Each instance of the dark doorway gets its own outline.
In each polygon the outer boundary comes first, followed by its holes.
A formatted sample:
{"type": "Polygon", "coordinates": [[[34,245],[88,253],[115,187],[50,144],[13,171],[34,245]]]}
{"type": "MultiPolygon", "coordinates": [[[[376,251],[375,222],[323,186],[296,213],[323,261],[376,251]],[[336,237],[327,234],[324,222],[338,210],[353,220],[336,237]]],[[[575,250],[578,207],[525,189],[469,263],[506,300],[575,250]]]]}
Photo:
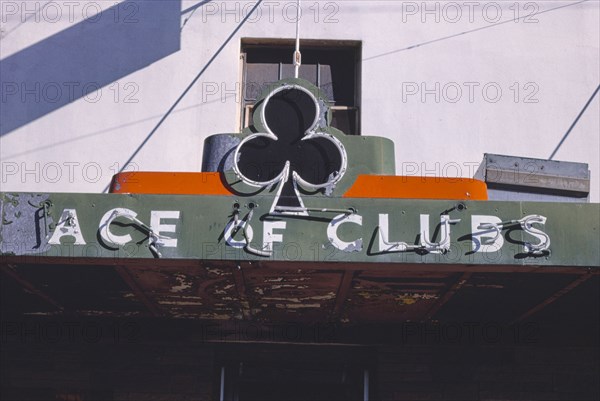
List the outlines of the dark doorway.
{"type": "Polygon", "coordinates": [[[364,401],[366,378],[369,395],[374,391],[368,387],[369,378],[373,373],[369,355],[376,355],[361,347],[336,347],[320,346],[316,347],[292,345],[249,345],[242,348],[236,347],[225,350],[222,354],[221,379],[224,379],[223,400],[232,401],[364,401]]]}

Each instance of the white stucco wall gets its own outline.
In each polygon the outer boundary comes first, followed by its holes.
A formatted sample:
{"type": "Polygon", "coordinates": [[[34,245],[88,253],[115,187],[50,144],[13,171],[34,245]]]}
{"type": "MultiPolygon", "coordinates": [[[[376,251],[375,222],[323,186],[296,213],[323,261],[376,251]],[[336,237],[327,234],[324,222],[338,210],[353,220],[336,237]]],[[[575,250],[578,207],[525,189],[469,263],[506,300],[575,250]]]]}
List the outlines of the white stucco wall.
{"type": "MultiPolygon", "coordinates": [[[[162,0],[166,14],[126,1],[119,10],[112,1],[60,1],[1,1],[0,73],[3,83],[1,105],[7,111],[23,108],[17,128],[1,130],[1,191],[102,192],[113,175],[154,131],[133,159],[134,169],[161,171],[200,171],[203,140],[213,133],[237,131],[239,107],[240,38],[293,38],[295,31],[293,2],[271,1],[260,4],[260,12],[245,23],[155,132],[154,128],[228,37],[255,2],[215,1],[190,9],[202,2],[162,0]],[[80,80],[95,76],[95,67],[106,83],[98,90],[40,113],[55,96],[56,83],[69,96],[68,89],[95,88],[80,80]],[[118,38],[125,22],[148,30],[137,43],[118,38]],[[159,46],[168,54],[140,68],[135,63],[159,46]],[[44,72],[43,80],[26,75],[27,71],[42,71],[46,62],[57,71],[44,72]],[[78,52],[64,52],[75,40],[81,48],[78,52]],[[209,93],[215,83],[230,92],[209,93]],[[46,42],[57,50],[43,53],[46,42]],[[173,14],[173,6],[187,12],[173,14]],[[22,79],[28,79],[28,87],[23,88],[22,79]],[[83,21],[87,16],[98,22],[83,21]]],[[[313,39],[349,39],[362,41],[361,104],[362,134],[389,137],[395,141],[397,173],[471,176],[485,152],[541,158],[548,158],[600,82],[600,3],[596,1],[472,2],[331,1],[303,0],[302,37],[313,39]]],[[[589,163],[592,174],[592,202],[600,201],[600,96],[596,96],[553,159],[589,163]]],[[[12,117],[4,111],[2,125],[12,117]]]]}

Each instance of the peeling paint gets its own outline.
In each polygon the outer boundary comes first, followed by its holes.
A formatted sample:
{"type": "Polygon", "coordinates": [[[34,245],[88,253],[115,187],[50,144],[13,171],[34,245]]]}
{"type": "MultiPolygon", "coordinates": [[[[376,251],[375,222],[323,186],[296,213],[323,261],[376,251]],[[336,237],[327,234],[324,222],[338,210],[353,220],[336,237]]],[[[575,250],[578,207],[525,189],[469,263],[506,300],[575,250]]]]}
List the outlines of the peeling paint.
{"type": "Polygon", "coordinates": [[[158,301],[159,304],[164,305],[169,305],[188,306],[202,306],[203,304],[202,302],[182,301],[158,301]]]}
{"type": "Polygon", "coordinates": [[[362,239],[359,239],[354,242],[351,243],[343,249],[340,249],[344,252],[361,252],[363,248],[363,243],[362,239]]]}
{"type": "Polygon", "coordinates": [[[113,311],[109,311],[89,310],[79,310],[78,313],[79,314],[87,316],[112,316],[117,315],[125,317],[128,316],[136,316],[140,315],[140,311],[128,312],[119,312],[117,313],[113,311]]]}
{"type": "Polygon", "coordinates": [[[503,285],[485,284],[468,284],[464,287],[481,288],[489,288],[502,289],[506,287],[503,285]]]}
{"type": "Polygon", "coordinates": [[[220,269],[216,268],[207,268],[207,272],[210,274],[215,274],[213,275],[221,276],[226,275],[224,271],[220,269]]]}
{"type": "Polygon", "coordinates": [[[24,315],[33,316],[50,316],[54,314],[53,312],[25,312],[24,315]]]}
{"type": "Polygon", "coordinates": [[[274,290],[278,290],[283,288],[302,289],[306,289],[309,287],[305,285],[286,284],[282,284],[280,285],[275,285],[271,286],[271,289],[274,290]]]}
{"type": "Polygon", "coordinates": [[[300,282],[312,280],[311,279],[310,277],[299,277],[297,278],[289,278],[285,281],[290,282],[300,282]]]}
{"type": "Polygon", "coordinates": [[[181,313],[172,315],[176,318],[192,318],[222,320],[229,320],[233,319],[231,315],[217,314],[213,313],[209,314],[198,314],[181,313]]]}
{"type": "Polygon", "coordinates": [[[439,298],[437,295],[424,293],[406,293],[399,295],[394,299],[403,305],[410,305],[414,304],[420,300],[430,300],[439,298]]]}
{"type": "Polygon", "coordinates": [[[319,295],[304,297],[298,298],[300,297],[262,297],[263,300],[271,301],[275,301],[292,302],[298,304],[304,301],[311,300],[330,300],[335,298],[336,294],[332,292],[328,292],[330,293],[323,295],[319,295]]]}
{"type": "Polygon", "coordinates": [[[276,308],[283,309],[296,309],[315,308],[320,308],[322,304],[276,304],[276,308]]]}
{"type": "Polygon", "coordinates": [[[294,302],[299,303],[301,299],[297,298],[293,298],[275,297],[263,297],[263,300],[271,301],[275,301],[294,302]]]}
{"type": "Polygon", "coordinates": [[[324,295],[314,296],[303,298],[301,299],[312,300],[330,300],[335,298],[336,294],[333,292],[329,292],[329,293],[324,295]]]}
{"type": "Polygon", "coordinates": [[[181,274],[175,274],[175,278],[179,285],[171,287],[170,292],[175,293],[182,292],[191,288],[193,284],[191,281],[186,281],[187,277],[185,275],[181,274]]]}

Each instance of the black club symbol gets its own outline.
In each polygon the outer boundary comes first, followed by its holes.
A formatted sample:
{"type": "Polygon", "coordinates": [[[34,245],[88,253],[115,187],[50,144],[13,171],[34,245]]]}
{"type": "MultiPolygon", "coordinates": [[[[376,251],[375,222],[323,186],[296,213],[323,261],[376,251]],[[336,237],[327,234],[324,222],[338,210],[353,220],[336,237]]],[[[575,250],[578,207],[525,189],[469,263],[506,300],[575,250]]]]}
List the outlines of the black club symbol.
{"type": "Polygon", "coordinates": [[[266,132],[254,133],[243,139],[236,149],[234,156],[234,171],[246,183],[255,187],[264,188],[278,184],[277,194],[270,211],[272,213],[306,214],[303,202],[300,196],[299,187],[306,191],[317,191],[323,188],[332,188],[343,176],[347,167],[347,158],[345,149],[342,143],[333,135],[317,130],[321,109],[315,96],[307,89],[299,85],[285,84],[272,91],[264,100],[264,104],[261,110],[260,121],[266,132]]]}

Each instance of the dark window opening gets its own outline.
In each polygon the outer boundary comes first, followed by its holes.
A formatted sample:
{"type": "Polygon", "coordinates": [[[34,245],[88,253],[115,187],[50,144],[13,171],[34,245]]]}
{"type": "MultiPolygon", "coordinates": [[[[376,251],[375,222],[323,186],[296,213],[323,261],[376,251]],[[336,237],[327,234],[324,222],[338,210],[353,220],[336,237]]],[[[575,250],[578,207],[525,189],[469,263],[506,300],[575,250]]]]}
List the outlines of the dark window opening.
{"type": "Polygon", "coordinates": [[[220,398],[226,401],[360,401],[377,398],[373,388],[374,378],[374,355],[366,349],[357,349],[318,347],[320,348],[285,346],[281,345],[268,347],[257,345],[251,348],[237,349],[235,353],[227,351],[228,356],[221,360],[218,373],[220,398]]]}
{"type": "MultiPolygon", "coordinates": [[[[356,43],[339,45],[312,45],[301,42],[302,64],[299,70],[299,77],[308,81],[322,90],[327,98],[329,106],[332,112],[332,126],[350,135],[360,135],[359,112],[359,75],[360,47],[356,43]]],[[[280,79],[290,78],[294,76],[294,68],[292,60],[295,45],[291,43],[283,45],[242,44],[243,69],[242,124],[243,129],[252,123],[252,113],[254,105],[261,92],[280,79]]]]}

